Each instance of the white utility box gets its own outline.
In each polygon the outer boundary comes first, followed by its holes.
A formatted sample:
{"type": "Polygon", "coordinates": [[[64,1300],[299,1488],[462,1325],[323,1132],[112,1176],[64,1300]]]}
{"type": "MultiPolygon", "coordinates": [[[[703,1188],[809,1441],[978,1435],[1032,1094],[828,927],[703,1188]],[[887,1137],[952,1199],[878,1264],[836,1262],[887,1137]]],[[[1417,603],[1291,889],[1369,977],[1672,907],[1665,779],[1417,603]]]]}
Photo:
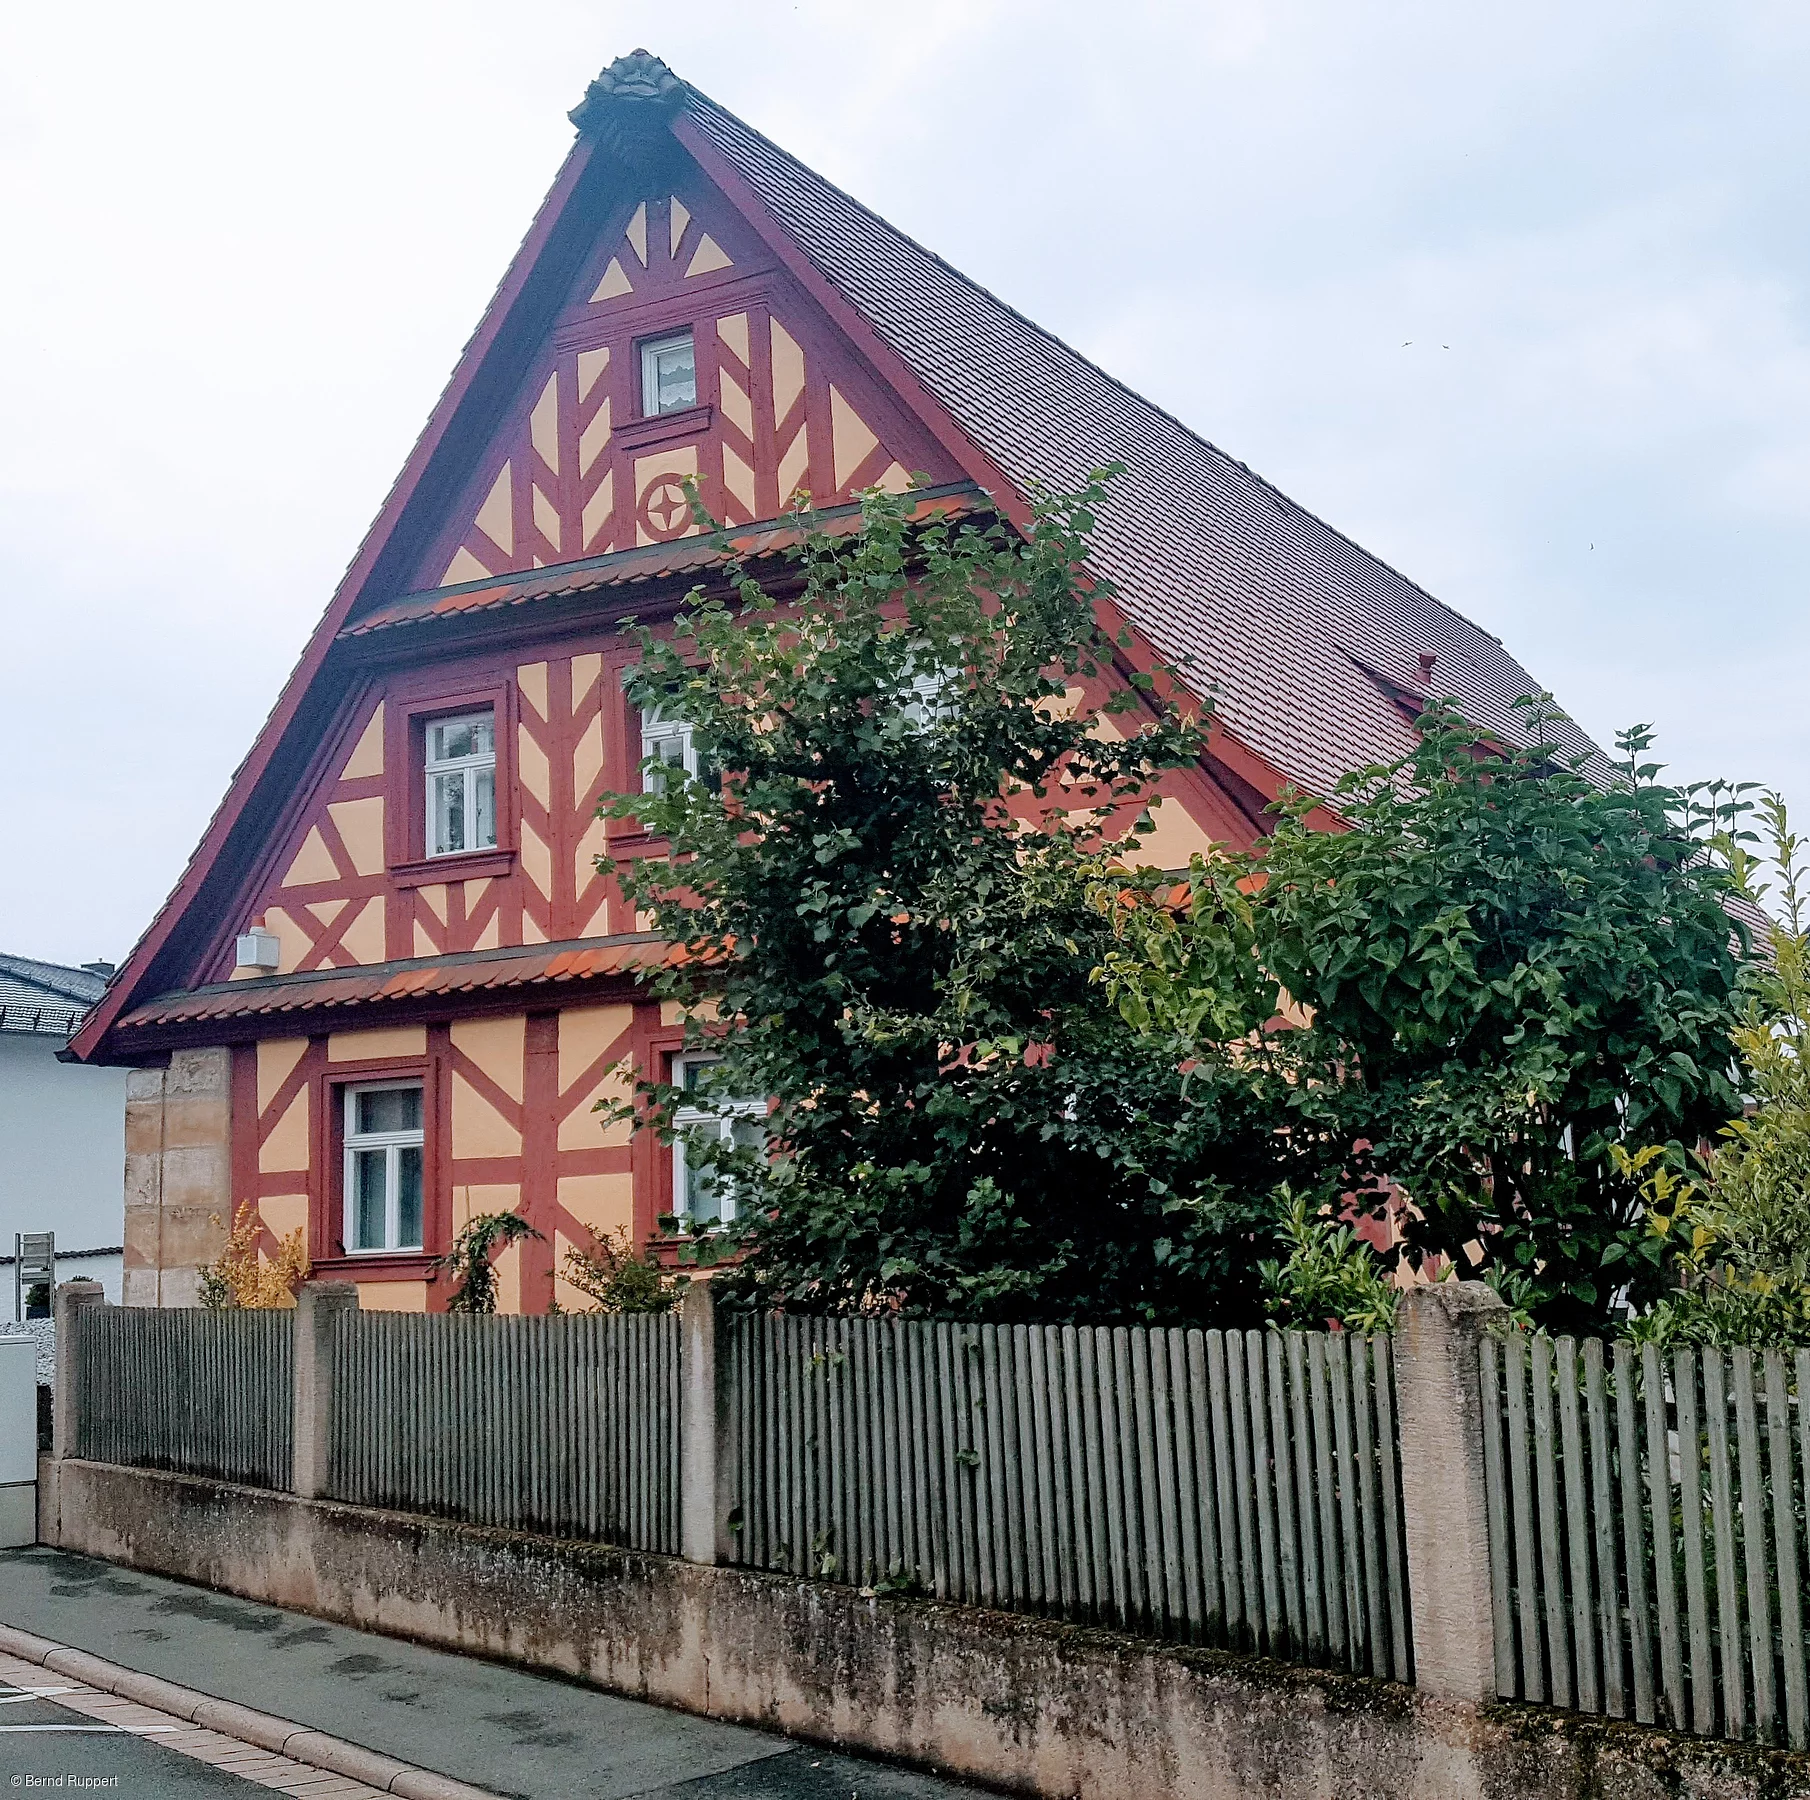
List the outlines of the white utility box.
{"type": "Polygon", "coordinates": [[[0,1337],[0,1548],[17,1548],[37,1542],[37,1503],[36,1490],[38,1446],[36,1347],[31,1337],[0,1337]]]}

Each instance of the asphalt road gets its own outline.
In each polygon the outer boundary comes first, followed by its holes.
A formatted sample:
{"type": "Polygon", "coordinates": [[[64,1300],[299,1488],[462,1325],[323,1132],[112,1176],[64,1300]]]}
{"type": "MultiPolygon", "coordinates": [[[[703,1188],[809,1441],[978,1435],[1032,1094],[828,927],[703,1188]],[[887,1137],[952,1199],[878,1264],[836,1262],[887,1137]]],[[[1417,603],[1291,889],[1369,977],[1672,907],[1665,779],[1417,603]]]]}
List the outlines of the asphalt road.
{"type": "MultiPolygon", "coordinates": [[[[957,1782],[817,1749],[777,1736],[612,1696],[582,1686],[327,1623],[295,1613],[41,1547],[0,1553],[0,1621],[104,1658],[322,1730],[408,1762],[525,1800],[852,1800],[952,1800],[978,1791],[957,1782]]],[[[250,1784],[200,1769],[194,1780],[226,1781],[243,1796],[250,1784]]],[[[197,1787],[141,1790],[147,1794],[221,1791],[197,1787]]]]}
{"type": "MultiPolygon", "coordinates": [[[[0,1796],[16,1793],[83,1793],[120,1796],[125,1800],[199,1800],[203,1796],[221,1796],[228,1800],[247,1800],[270,1791],[177,1752],[159,1747],[154,1740],[104,1726],[45,1699],[25,1697],[20,1689],[0,1684],[0,1796]]],[[[59,1678],[45,1671],[42,1685],[53,1688],[59,1678]]]]}

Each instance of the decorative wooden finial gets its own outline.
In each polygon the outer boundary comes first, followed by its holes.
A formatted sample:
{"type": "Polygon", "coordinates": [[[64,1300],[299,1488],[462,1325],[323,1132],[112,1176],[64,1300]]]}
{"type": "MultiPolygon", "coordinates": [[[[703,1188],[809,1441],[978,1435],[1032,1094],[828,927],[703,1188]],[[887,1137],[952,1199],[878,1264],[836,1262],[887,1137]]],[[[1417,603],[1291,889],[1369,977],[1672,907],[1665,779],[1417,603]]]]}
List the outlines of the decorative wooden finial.
{"type": "Polygon", "coordinates": [[[568,116],[581,132],[603,129],[606,125],[624,122],[624,112],[639,113],[646,108],[663,114],[676,105],[685,85],[660,58],[641,48],[615,60],[590,84],[581,103],[568,116]]]}

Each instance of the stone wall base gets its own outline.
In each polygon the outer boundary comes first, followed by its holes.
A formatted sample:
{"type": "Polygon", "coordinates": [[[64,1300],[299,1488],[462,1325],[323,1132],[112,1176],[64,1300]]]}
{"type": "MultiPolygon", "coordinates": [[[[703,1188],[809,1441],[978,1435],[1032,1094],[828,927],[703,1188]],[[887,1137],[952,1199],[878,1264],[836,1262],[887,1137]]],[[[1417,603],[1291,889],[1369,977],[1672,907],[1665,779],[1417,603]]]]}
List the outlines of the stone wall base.
{"type": "Polygon", "coordinates": [[[939,1769],[1054,1800],[1581,1800],[1810,1800],[1810,1757],[1717,1744],[1647,1728],[1527,1707],[1435,1700],[1394,1684],[1134,1639],[1051,1621],[920,1601],[864,1599],[853,1589],[276,1494],[202,1479],[67,1460],[43,1483],[42,1537],[64,1548],[364,1628],[560,1673],[624,1695],[939,1769]]]}

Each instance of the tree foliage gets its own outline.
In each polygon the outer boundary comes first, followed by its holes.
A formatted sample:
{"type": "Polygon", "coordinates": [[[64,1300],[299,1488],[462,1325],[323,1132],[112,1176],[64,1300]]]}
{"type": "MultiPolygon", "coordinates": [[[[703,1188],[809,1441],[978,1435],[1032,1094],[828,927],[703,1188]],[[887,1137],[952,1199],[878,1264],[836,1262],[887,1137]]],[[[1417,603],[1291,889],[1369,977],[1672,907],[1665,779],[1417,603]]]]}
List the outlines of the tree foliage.
{"type": "Polygon", "coordinates": [[[1746,1009],[1732,1036],[1742,1064],[1747,1105],[1683,1171],[1651,1150],[1624,1161],[1648,1200],[1651,1235],[1671,1251],[1679,1290],[1662,1298],[1638,1327],[1639,1335],[1663,1343],[1810,1344],[1810,1064],[1810,918],[1806,918],[1804,844],[1791,830],[1784,802],[1769,794],[1758,804],[1771,852],[1771,884],[1757,883],[1764,865],[1733,840],[1725,845],[1735,879],[1774,908],[1765,954],[1747,968],[1746,1009]]]}
{"type": "Polygon", "coordinates": [[[1126,1015],[1146,1028],[1186,1032],[1224,989],[1227,967],[1252,957],[1297,1013],[1299,1029],[1265,1038],[1263,1057],[1285,1070],[1292,1131],[1321,1146],[1332,1182],[1321,1204],[1382,1209],[1407,1198],[1406,1255],[1437,1254],[1494,1279],[1512,1300],[1555,1328],[1597,1328],[1664,1291],[1666,1249],[1647,1228],[1640,1184],[1617,1154],[1656,1145],[1679,1157],[1739,1109],[1729,1032],[1737,1024],[1744,939],[1728,908],[1736,877],[1709,849],[1724,809],[1660,780],[1644,728],[1621,737],[1622,763],[1607,770],[1554,748],[1549,709],[1526,701],[1526,742],[1509,747],[1472,728],[1449,706],[1429,710],[1410,756],[1351,775],[1331,798],[1347,830],[1312,829],[1300,796],[1253,855],[1196,867],[1183,908],[1148,902],[1125,916],[1107,976],[1126,1015]]]}
{"type": "MultiPolygon", "coordinates": [[[[744,575],[728,599],[695,593],[669,636],[644,630],[630,699],[689,721],[707,770],[702,779],[654,768],[656,791],[618,796],[607,808],[665,840],[666,854],[617,864],[619,879],[659,932],[693,960],[656,978],[657,991],[686,1005],[686,1045],[722,1054],[696,1090],[643,1079],[633,1103],[643,1121],[672,1136],[680,1104],[708,1109],[754,1095],[771,1102],[764,1149],[701,1138],[688,1151],[739,1203],[737,1228],[690,1244],[688,1255],[746,1254],[735,1284],[763,1304],[1003,1318],[1168,1318],[1256,1308],[1256,1246],[1295,1151],[1273,1128],[1277,1105],[1220,1045],[1191,1044],[1132,1028],[1089,979],[1114,939],[1098,900],[1106,835],[1138,816],[1157,773],[1199,756],[1203,726],[1172,703],[1164,676],[1137,675],[1100,709],[1083,696],[1116,661],[1095,614],[1111,590],[1080,577],[1100,485],[1040,502],[1028,535],[970,517],[914,519],[913,496],[866,495],[859,531],[832,537],[806,516],[790,580],[770,593],[744,575]]],[[[1227,1042],[1262,1025],[1227,999],[1218,1022],[1227,1042]]]]}

